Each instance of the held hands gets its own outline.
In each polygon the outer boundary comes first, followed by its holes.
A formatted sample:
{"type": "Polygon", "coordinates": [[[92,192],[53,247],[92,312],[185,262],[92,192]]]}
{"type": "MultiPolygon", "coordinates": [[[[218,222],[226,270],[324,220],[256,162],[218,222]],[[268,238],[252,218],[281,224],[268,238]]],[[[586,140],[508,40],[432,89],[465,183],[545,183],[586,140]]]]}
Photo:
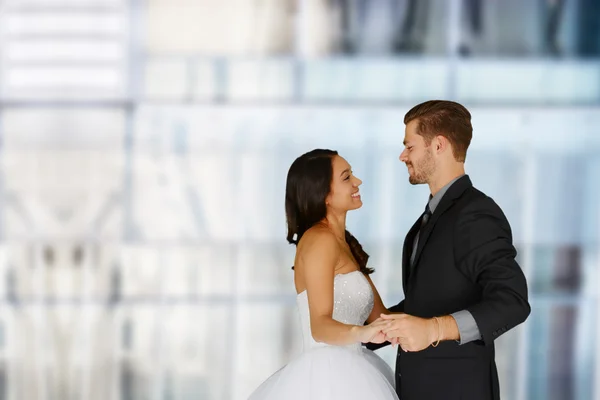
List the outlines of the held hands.
{"type": "Polygon", "coordinates": [[[365,326],[354,326],[354,333],[357,341],[364,343],[383,343],[388,340],[386,336],[383,332],[384,329],[389,326],[389,322],[379,317],[378,319],[365,326]]]}
{"type": "Polygon", "coordinates": [[[365,326],[357,327],[355,332],[358,340],[364,343],[378,343],[390,342],[393,346],[398,345],[405,351],[417,352],[423,350],[432,344],[437,345],[443,336],[442,327],[438,318],[425,319],[402,313],[394,314],[381,314],[381,317],[365,326]]]}
{"type": "Polygon", "coordinates": [[[361,342],[381,343],[388,341],[394,346],[399,344],[404,351],[410,351],[414,352],[423,350],[433,343],[437,346],[438,341],[442,335],[440,322],[437,318],[426,319],[401,313],[388,315],[381,313],[381,317],[366,326],[359,328],[361,342]]]}
{"type": "Polygon", "coordinates": [[[394,345],[398,344],[405,351],[417,352],[423,350],[433,344],[437,345],[442,337],[441,327],[439,319],[435,318],[428,319],[417,317],[407,314],[390,314],[392,315],[381,314],[381,319],[389,323],[382,331],[386,336],[388,341],[394,345]]]}

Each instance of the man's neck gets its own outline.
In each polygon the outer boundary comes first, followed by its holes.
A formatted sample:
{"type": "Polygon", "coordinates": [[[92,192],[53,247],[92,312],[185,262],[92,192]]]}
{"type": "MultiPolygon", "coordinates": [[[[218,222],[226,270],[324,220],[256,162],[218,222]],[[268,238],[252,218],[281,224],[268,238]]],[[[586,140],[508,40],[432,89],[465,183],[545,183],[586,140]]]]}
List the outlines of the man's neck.
{"type": "Polygon", "coordinates": [[[462,167],[457,168],[447,171],[434,179],[429,184],[431,196],[435,196],[435,194],[450,182],[459,177],[465,174],[464,166],[460,166],[462,167]]]}

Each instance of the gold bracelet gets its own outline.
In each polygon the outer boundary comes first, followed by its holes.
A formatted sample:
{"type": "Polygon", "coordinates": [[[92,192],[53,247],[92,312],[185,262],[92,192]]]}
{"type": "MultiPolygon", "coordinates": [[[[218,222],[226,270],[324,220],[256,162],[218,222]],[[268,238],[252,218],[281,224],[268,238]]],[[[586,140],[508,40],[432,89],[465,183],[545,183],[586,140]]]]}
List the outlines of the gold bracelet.
{"type": "Polygon", "coordinates": [[[438,338],[436,344],[432,343],[432,347],[436,347],[439,345],[440,339],[441,339],[443,330],[442,329],[441,324],[438,318],[434,316],[433,319],[436,321],[438,329],[438,338]]]}

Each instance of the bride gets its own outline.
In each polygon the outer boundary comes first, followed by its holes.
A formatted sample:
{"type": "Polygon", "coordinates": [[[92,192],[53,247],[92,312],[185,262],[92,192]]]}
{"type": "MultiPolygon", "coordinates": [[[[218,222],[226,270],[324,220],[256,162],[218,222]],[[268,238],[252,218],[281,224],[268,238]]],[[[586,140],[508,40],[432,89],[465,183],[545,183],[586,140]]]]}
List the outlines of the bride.
{"type": "Polygon", "coordinates": [[[368,275],[374,271],[367,267],[368,256],[356,238],[346,230],[346,212],[363,206],[358,188],[362,182],[354,175],[348,162],[334,151],[317,149],[303,155],[296,159],[288,171],[285,202],[288,229],[287,240],[297,246],[294,269],[298,308],[300,313],[304,342],[303,353],[263,382],[250,397],[250,400],[360,400],[398,400],[394,386],[394,374],[390,367],[374,353],[362,347],[363,342],[381,343],[387,340],[382,331],[389,323],[377,317],[388,312],[368,275]]]}

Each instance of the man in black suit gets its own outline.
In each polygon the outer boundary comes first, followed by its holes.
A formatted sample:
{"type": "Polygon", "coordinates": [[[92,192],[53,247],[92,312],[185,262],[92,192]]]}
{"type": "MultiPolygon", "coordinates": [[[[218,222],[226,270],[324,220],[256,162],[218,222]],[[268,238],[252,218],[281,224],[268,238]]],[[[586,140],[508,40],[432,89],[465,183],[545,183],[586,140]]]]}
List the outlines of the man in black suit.
{"type": "MultiPolygon", "coordinates": [[[[395,314],[381,316],[391,322],[385,330],[389,342],[399,344],[396,366],[397,393],[402,400],[498,400],[500,396],[493,341],[526,319],[530,312],[525,276],[515,260],[516,251],[512,243],[511,229],[505,215],[493,200],[475,188],[464,170],[466,153],[472,137],[471,115],[466,108],[455,102],[434,100],[417,105],[406,114],[405,148],[399,159],[407,165],[410,184],[428,184],[431,192],[425,211],[409,231],[404,242],[402,268],[405,299],[389,310],[395,314]]],[[[383,345],[369,344],[368,348],[375,349],[383,345]]]]}

